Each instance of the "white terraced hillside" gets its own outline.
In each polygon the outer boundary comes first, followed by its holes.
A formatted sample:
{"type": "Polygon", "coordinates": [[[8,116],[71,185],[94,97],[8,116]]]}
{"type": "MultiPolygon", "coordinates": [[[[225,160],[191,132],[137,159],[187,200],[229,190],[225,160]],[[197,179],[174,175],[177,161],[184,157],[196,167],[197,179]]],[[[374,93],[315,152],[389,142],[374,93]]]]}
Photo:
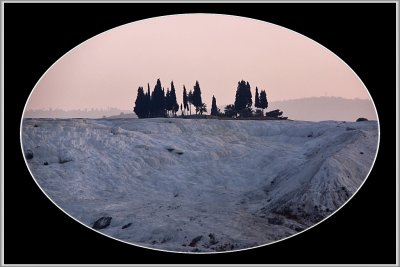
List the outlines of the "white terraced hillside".
{"type": "Polygon", "coordinates": [[[303,231],[331,214],[343,205],[360,187],[372,167],[378,144],[378,125],[376,121],[353,122],[252,121],[198,119],[24,119],[22,126],[22,144],[29,168],[38,184],[51,199],[67,213],[89,227],[94,227],[106,235],[137,245],[171,251],[208,252],[237,250],[267,244],[303,231]]]}

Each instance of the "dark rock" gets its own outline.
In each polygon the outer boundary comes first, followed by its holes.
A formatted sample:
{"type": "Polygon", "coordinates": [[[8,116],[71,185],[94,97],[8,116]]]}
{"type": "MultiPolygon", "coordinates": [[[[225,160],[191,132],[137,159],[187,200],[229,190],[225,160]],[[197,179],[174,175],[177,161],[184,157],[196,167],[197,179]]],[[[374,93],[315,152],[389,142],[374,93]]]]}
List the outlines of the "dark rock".
{"type": "Polygon", "coordinates": [[[131,226],[132,224],[133,223],[129,223],[127,224],[123,226],[122,225],[122,229],[125,229],[131,226]]]}
{"type": "Polygon", "coordinates": [[[304,229],[304,228],[294,225],[289,225],[289,228],[296,231],[297,232],[303,231],[304,229]]]}
{"type": "Polygon", "coordinates": [[[357,122],[368,121],[368,119],[364,118],[359,118],[355,121],[357,122]]]}
{"type": "Polygon", "coordinates": [[[32,151],[28,149],[28,150],[25,151],[25,156],[27,160],[29,160],[33,158],[33,152],[32,151]]]}
{"type": "Polygon", "coordinates": [[[365,154],[362,152],[360,152],[360,154],[365,154]]]}
{"type": "Polygon", "coordinates": [[[167,148],[168,151],[171,152],[175,150],[176,149],[171,148],[167,148]]]}
{"type": "Polygon", "coordinates": [[[181,155],[185,153],[179,151],[174,153],[177,153],[175,154],[181,155]]]}
{"type": "Polygon", "coordinates": [[[202,235],[201,235],[199,236],[198,236],[193,239],[192,240],[189,245],[189,246],[194,247],[196,246],[198,242],[202,239],[202,235]]]}
{"type": "Polygon", "coordinates": [[[102,217],[99,219],[94,223],[92,228],[95,229],[103,229],[109,226],[111,222],[112,218],[113,217],[102,217]]]}
{"type": "Polygon", "coordinates": [[[310,137],[309,138],[314,136],[312,135],[314,134],[310,134],[306,137],[310,137]]]}
{"type": "Polygon", "coordinates": [[[208,236],[210,240],[209,239],[209,244],[212,245],[216,244],[220,241],[217,241],[214,234],[212,233],[211,232],[208,236]]]}
{"type": "Polygon", "coordinates": [[[36,125],[35,123],[34,127],[38,127],[37,123],[36,125]]]}
{"type": "Polygon", "coordinates": [[[48,162],[46,161],[42,164],[47,165],[48,165],[48,162]]]}

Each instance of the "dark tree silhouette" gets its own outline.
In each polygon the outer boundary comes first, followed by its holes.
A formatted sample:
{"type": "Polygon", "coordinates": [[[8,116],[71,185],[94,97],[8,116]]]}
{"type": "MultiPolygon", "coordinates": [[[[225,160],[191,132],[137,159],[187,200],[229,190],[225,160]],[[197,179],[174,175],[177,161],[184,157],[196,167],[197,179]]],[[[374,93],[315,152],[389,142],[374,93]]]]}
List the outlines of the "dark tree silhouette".
{"type": "Polygon", "coordinates": [[[164,87],[162,89],[162,104],[160,108],[165,111],[166,109],[166,95],[164,87]]]}
{"type": "Polygon", "coordinates": [[[196,107],[196,113],[199,112],[202,116],[203,112],[207,112],[207,108],[205,103],[201,103],[203,104],[199,107],[196,107]]]}
{"type": "Polygon", "coordinates": [[[228,104],[230,105],[225,106],[224,110],[225,116],[229,117],[231,118],[236,116],[237,114],[237,112],[234,105],[232,104],[228,104]]]}
{"type": "Polygon", "coordinates": [[[259,109],[260,107],[263,111],[264,114],[264,109],[267,109],[268,105],[268,103],[265,90],[262,90],[260,94],[260,102],[259,109]]]}
{"type": "Polygon", "coordinates": [[[266,113],[267,118],[268,117],[284,120],[285,120],[289,117],[284,117],[282,116],[283,112],[278,109],[277,109],[266,113]]]}
{"type": "Polygon", "coordinates": [[[168,87],[166,92],[165,99],[165,108],[167,112],[168,117],[169,115],[172,110],[172,103],[169,89],[168,87]]]}
{"type": "Polygon", "coordinates": [[[252,98],[250,84],[248,83],[243,80],[238,82],[238,85],[236,93],[235,102],[235,108],[238,113],[242,116],[246,115],[247,117],[249,112],[248,113],[249,109],[251,114],[252,98]]]}
{"type": "Polygon", "coordinates": [[[251,108],[252,104],[253,104],[252,99],[251,88],[249,82],[247,82],[246,85],[246,91],[247,107],[250,108],[251,108]]]}
{"type": "MultiPolygon", "coordinates": [[[[176,97],[176,91],[173,81],[171,81],[171,89],[167,88],[167,91],[163,88],[159,79],[158,78],[153,91],[150,94],[150,86],[148,82],[147,91],[145,94],[143,87],[139,87],[135,104],[134,111],[138,116],[139,118],[154,117],[161,117],[176,116],[180,108],[183,116],[189,110],[191,116],[191,105],[194,105],[196,114],[207,112],[207,108],[206,104],[202,102],[201,91],[199,83],[197,79],[192,91],[191,89],[188,94],[186,88],[187,87],[183,86],[183,102],[179,107],[176,97]]],[[[232,104],[225,107],[225,115],[229,117],[236,117],[239,112],[240,117],[244,117],[253,116],[251,88],[249,82],[242,80],[238,82],[235,98],[235,101],[233,105],[232,104]]],[[[261,109],[258,113],[264,116],[264,111],[268,106],[267,96],[265,90],[258,91],[258,87],[256,87],[255,94],[255,107],[261,109]]],[[[218,109],[215,96],[212,96],[211,115],[216,116],[220,114],[220,110],[218,109]]],[[[268,115],[276,115],[272,113],[268,115]]]]}
{"type": "Polygon", "coordinates": [[[177,103],[173,108],[174,116],[176,116],[176,112],[177,113],[179,109],[179,105],[177,103]]]}
{"type": "Polygon", "coordinates": [[[135,103],[134,111],[139,118],[144,118],[148,116],[148,112],[147,111],[148,109],[146,105],[146,98],[144,92],[143,87],[139,87],[138,89],[137,96],[135,103]]]}
{"type": "Polygon", "coordinates": [[[212,100],[211,115],[216,116],[218,115],[218,109],[216,103],[216,99],[213,95],[212,100]]]}
{"type": "Polygon", "coordinates": [[[202,99],[201,96],[201,91],[198,80],[196,83],[193,90],[192,100],[192,104],[196,107],[196,114],[200,111],[203,105],[202,99]]]}
{"type": "Polygon", "coordinates": [[[255,96],[255,106],[256,108],[260,108],[260,98],[258,90],[258,87],[256,87],[255,96]]]}
{"type": "Polygon", "coordinates": [[[187,91],[186,90],[185,86],[183,86],[183,106],[185,111],[188,110],[189,110],[188,99],[187,91]]]}
{"type": "Polygon", "coordinates": [[[166,115],[166,111],[165,107],[166,105],[165,96],[165,92],[163,88],[159,79],[157,79],[157,82],[152,93],[151,94],[151,107],[150,112],[152,117],[165,117],[166,115]]]}
{"type": "Polygon", "coordinates": [[[172,80],[171,84],[170,99],[171,111],[173,112],[174,116],[176,116],[176,112],[179,110],[179,106],[177,102],[176,94],[174,84],[172,80]]]}
{"type": "Polygon", "coordinates": [[[190,90],[188,96],[189,107],[190,111],[190,116],[191,114],[191,106],[193,103],[193,94],[192,90],[190,90]]]}
{"type": "Polygon", "coordinates": [[[150,117],[151,107],[151,99],[150,86],[148,82],[148,86],[147,93],[145,95],[146,99],[147,113],[147,117],[150,117]]]}

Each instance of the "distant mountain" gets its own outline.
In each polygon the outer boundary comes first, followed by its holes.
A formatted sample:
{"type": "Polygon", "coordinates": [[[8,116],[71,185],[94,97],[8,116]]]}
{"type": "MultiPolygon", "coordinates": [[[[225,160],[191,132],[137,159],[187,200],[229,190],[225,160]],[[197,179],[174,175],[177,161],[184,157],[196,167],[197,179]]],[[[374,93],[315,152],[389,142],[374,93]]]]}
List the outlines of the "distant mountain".
{"type": "Polygon", "coordinates": [[[296,120],[319,121],[327,120],[348,121],[354,121],[358,118],[363,117],[372,120],[377,120],[375,110],[372,101],[363,99],[347,99],[339,97],[312,97],[310,98],[306,98],[282,101],[274,102],[270,102],[267,111],[270,111],[275,109],[279,109],[283,111],[283,116],[287,116],[290,119],[296,120]]]}
{"type": "Polygon", "coordinates": [[[80,109],[74,110],[50,109],[26,110],[24,116],[26,118],[98,118],[116,116],[128,117],[132,117],[136,118],[137,116],[132,111],[126,110],[122,110],[115,108],[109,108],[107,109],[93,109],[87,110],[89,109],[81,110],[80,109]]]}

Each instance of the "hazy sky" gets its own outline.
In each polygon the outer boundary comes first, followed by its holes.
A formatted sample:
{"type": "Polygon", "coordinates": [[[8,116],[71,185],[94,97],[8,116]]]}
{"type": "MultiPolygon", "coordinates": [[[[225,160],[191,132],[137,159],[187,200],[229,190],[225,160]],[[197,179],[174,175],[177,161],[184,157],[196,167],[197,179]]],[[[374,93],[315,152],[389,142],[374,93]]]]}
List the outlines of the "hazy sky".
{"type": "Polygon", "coordinates": [[[127,24],[110,30],[86,41],[69,52],[50,68],[37,85],[31,96],[27,108],[32,109],[50,108],[73,109],[117,107],[116,108],[132,110],[139,85],[146,87],[149,82],[152,90],[158,77],[166,91],[173,79],[177,93],[178,103],[182,103],[182,88],[192,89],[197,79],[200,84],[203,100],[210,108],[212,94],[216,97],[218,106],[233,103],[238,81],[242,79],[250,82],[254,99],[255,87],[266,90],[268,101],[275,101],[316,96],[338,96],[346,98],[370,98],[362,83],[349,67],[330,51],[310,39],[290,30],[270,23],[234,16],[202,14],[192,14],[160,17],[127,24]]]}

